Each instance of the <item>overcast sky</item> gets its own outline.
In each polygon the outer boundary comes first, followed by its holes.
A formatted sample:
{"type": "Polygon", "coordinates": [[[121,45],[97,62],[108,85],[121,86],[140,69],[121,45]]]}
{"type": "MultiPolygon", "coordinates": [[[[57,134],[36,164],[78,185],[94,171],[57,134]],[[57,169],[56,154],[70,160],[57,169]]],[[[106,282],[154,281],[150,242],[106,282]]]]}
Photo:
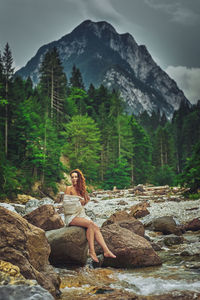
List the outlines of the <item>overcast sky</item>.
{"type": "Polygon", "coordinates": [[[184,92],[187,98],[194,104],[200,97],[200,0],[0,0],[0,48],[2,52],[7,41],[11,47],[16,69],[18,69],[26,64],[36,53],[39,48],[43,45],[58,39],[69,33],[84,20],[89,19],[93,21],[106,21],[113,25],[118,33],[130,32],[139,45],[144,44],[156,62],[176,81],[178,85],[184,92]]]}

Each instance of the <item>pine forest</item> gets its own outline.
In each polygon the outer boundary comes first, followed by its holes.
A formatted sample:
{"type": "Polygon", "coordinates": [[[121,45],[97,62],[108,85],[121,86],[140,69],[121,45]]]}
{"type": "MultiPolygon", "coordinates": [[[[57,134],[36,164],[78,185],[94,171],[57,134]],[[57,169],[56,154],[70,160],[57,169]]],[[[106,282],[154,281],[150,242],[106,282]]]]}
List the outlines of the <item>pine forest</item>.
{"type": "Polygon", "coordinates": [[[17,194],[24,193],[33,194],[33,186],[38,183],[38,191],[46,195],[51,191],[57,194],[57,185],[71,169],[79,168],[85,175],[88,183],[95,188],[112,189],[115,185],[118,189],[127,188],[139,184],[168,185],[172,186],[181,185],[190,188],[191,194],[199,193],[200,183],[200,101],[195,105],[189,106],[182,103],[170,121],[158,111],[150,116],[145,112],[138,116],[125,114],[124,103],[118,90],[109,90],[102,85],[96,88],[91,82],[89,89],[85,89],[84,84],[80,70],[74,64],[70,78],[66,78],[56,47],[46,53],[40,67],[40,83],[34,87],[30,77],[25,80],[14,75],[12,51],[7,43],[0,56],[0,199],[7,197],[14,198],[17,194]],[[64,156],[66,163],[62,162],[64,156]]]}

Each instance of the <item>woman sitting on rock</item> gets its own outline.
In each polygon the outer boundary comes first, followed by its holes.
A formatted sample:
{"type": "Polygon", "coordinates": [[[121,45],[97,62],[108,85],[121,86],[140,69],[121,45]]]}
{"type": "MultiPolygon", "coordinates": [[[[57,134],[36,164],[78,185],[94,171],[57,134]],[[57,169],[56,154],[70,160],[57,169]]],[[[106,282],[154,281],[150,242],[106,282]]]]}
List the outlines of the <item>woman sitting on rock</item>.
{"type": "Polygon", "coordinates": [[[81,204],[81,209],[75,213],[70,215],[65,216],[65,221],[67,226],[80,226],[86,228],[86,236],[88,241],[89,247],[89,252],[90,256],[95,262],[99,262],[95,252],[94,245],[94,240],[98,241],[97,242],[102,248],[104,252],[104,256],[107,257],[116,258],[116,257],[108,248],[105,242],[98,226],[85,214],[85,210],[83,206],[88,203],[89,199],[89,197],[86,191],[85,179],[82,173],[79,169],[76,169],[70,172],[70,173],[72,184],[72,185],[67,187],[65,193],[65,194],[69,195],[78,196],[79,199],[81,204]]]}

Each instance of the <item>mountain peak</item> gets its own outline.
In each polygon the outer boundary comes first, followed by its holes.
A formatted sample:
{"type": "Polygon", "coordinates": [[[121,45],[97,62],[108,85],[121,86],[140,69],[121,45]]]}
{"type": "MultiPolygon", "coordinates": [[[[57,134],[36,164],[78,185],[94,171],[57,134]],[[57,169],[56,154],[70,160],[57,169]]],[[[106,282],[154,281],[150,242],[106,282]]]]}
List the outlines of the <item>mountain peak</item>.
{"type": "Polygon", "coordinates": [[[102,32],[106,31],[106,30],[111,32],[115,34],[117,33],[113,26],[109,23],[105,21],[100,21],[96,22],[89,20],[85,20],[72,31],[72,35],[73,33],[78,34],[83,34],[84,32],[88,32],[92,31],[96,35],[99,37],[103,36],[102,35],[102,32]]]}

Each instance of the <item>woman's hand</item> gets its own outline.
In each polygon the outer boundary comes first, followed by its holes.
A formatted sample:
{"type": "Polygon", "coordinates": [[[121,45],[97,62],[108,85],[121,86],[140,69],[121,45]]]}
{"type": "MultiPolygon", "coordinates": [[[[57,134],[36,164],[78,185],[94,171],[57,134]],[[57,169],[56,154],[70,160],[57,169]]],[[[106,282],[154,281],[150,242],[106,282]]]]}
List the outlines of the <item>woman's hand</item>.
{"type": "Polygon", "coordinates": [[[85,199],[79,196],[79,198],[81,205],[85,205],[86,201],[85,203],[85,199]]]}

